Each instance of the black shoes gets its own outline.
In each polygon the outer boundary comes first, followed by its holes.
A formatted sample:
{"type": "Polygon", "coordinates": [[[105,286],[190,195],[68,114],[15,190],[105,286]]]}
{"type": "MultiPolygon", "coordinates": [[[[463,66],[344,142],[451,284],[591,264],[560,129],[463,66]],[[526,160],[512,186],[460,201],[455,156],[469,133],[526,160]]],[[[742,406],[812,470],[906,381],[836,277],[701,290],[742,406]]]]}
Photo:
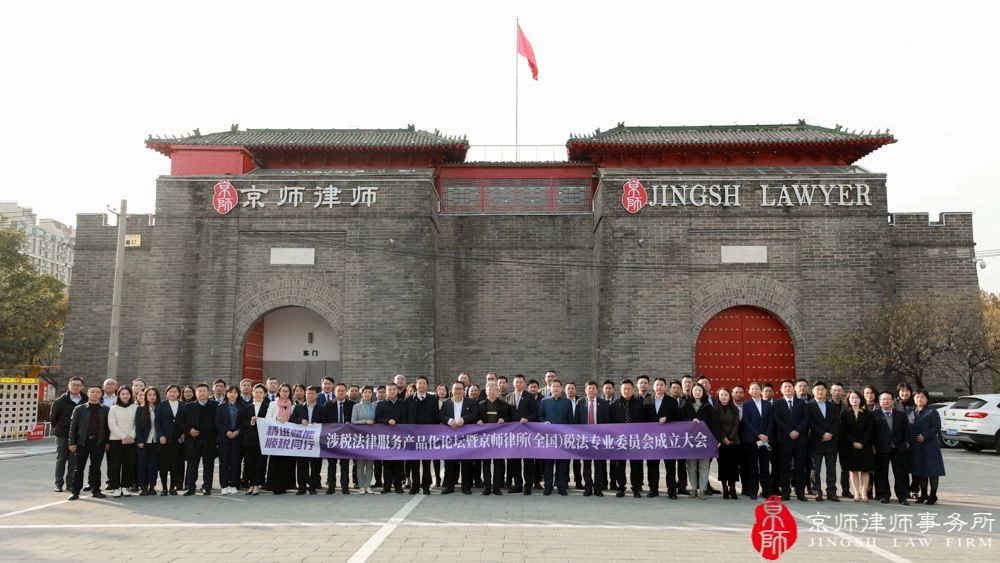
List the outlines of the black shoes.
{"type": "Polygon", "coordinates": [[[602,497],[604,496],[602,491],[598,490],[594,492],[594,496],[598,497],[602,497]]]}
{"type": "Polygon", "coordinates": [[[329,488],[327,488],[325,492],[326,495],[333,495],[335,492],[335,488],[331,487],[329,488]]]}
{"type": "Polygon", "coordinates": [[[106,498],[106,495],[104,494],[99,490],[95,490],[93,493],[93,498],[96,498],[101,499],[106,498]]]}
{"type": "Polygon", "coordinates": [[[195,495],[195,490],[193,489],[188,489],[190,490],[186,490],[183,494],[183,496],[191,496],[195,495]]]}
{"type": "Polygon", "coordinates": [[[74,493],[71,493],[67,500],[71,501],[78,500],[79,498],[79,493],[74,493]]]}
{"type": "Polygon", "coordinates": [[[616,497],[618,498],[622,498],[626,495],[625,494],[623,490],[619,490],[616,494],[616,497]]]}
{"type": "Polygon", "coordinates": [[[568,492],[564,489],[560,489],[557,493],[561,496],[567,496],[568,494],[568,492]]]}
{"type": "Polygon", "coordinates": [[[634,499],[635,498],[641,498],[642,496],[641,492],[638,490],[637,490],[633,492],[634,499]]]}

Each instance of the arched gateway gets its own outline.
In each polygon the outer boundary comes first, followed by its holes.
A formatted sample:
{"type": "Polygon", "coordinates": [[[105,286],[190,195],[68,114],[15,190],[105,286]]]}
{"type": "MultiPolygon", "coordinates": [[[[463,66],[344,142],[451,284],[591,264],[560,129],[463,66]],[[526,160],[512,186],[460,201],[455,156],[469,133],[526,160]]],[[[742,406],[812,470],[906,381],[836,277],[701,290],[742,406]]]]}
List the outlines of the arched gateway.
{"type": "Polygon", "coordinates": [[[695,374],[709,376],[714,390],[723,387],[731,388],[735,384],[745,385],[754,380],[771,382],[775,384],[784,379],[795,379],[795,355],[793,342],[784,324],[774,315],[763,309],[746,306],[736,306],[717,313],[706,323],[699,334],[695,349],[695,374]]]}

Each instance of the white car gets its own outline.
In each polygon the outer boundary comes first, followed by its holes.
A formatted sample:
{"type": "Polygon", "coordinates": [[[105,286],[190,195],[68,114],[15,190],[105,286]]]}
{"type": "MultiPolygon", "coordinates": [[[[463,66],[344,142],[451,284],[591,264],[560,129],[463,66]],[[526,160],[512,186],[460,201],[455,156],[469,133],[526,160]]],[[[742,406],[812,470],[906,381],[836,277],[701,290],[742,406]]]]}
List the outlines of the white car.
{"type": "Polygon", "coordinates": [[[951,405],[939,410],[942,420],[941,436],[943,440],[957,440],[963,448],[969,451],[980,451],[987,448],[996,450],[1000,455],[1000,394],[980,394],[961,397],[951,405]]]}
{"type": "MultiPolygon", "coordinates": [[[[960,446],[960,442],[953,438],[944,438],[943,431],[939,437],[942,446],[946,448],[957,448],[960,446]]],[[[941,413],[943,408],[951,406],[952,402],[942,402],[940,403],[935,403],[928,405],[928,406],[937,410],[941,413]]]]}

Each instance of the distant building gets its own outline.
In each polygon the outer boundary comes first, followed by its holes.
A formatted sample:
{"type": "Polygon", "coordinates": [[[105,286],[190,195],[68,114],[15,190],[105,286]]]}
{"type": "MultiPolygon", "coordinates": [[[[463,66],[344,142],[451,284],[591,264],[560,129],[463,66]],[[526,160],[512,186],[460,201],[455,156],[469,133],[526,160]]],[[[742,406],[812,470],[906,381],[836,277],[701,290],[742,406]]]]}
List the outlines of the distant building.
{"type": "Polygon", "coordinates": [[[39,271],[56,277],[65,283],[67,293],[71,284],[74,254],[75,233],[73,227],[52,219],[38,219],[31,207],[23,207],[12,201],[0,201],[0,227],[10,226],[26,235],[24,250],[39,271]]]}

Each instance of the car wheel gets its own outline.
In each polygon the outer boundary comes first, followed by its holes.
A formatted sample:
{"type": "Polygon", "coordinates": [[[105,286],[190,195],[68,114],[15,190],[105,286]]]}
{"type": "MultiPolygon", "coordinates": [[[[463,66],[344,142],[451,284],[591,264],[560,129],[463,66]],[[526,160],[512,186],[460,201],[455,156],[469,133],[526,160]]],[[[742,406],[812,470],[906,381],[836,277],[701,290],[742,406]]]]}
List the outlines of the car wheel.
{"type": "Polygon", "coordinates": [[[961,447],[967,451],[974,452],[979,452],[983,450],[983,446],[981,445],[962,442],[961,447]]]}
{"type": "Polygon", "coordinates": [[[944,447],[949,448],[958,448],[960,443],[959,441],[953,439],[949,439],[941,438],[941,442],[944,447]]]}

